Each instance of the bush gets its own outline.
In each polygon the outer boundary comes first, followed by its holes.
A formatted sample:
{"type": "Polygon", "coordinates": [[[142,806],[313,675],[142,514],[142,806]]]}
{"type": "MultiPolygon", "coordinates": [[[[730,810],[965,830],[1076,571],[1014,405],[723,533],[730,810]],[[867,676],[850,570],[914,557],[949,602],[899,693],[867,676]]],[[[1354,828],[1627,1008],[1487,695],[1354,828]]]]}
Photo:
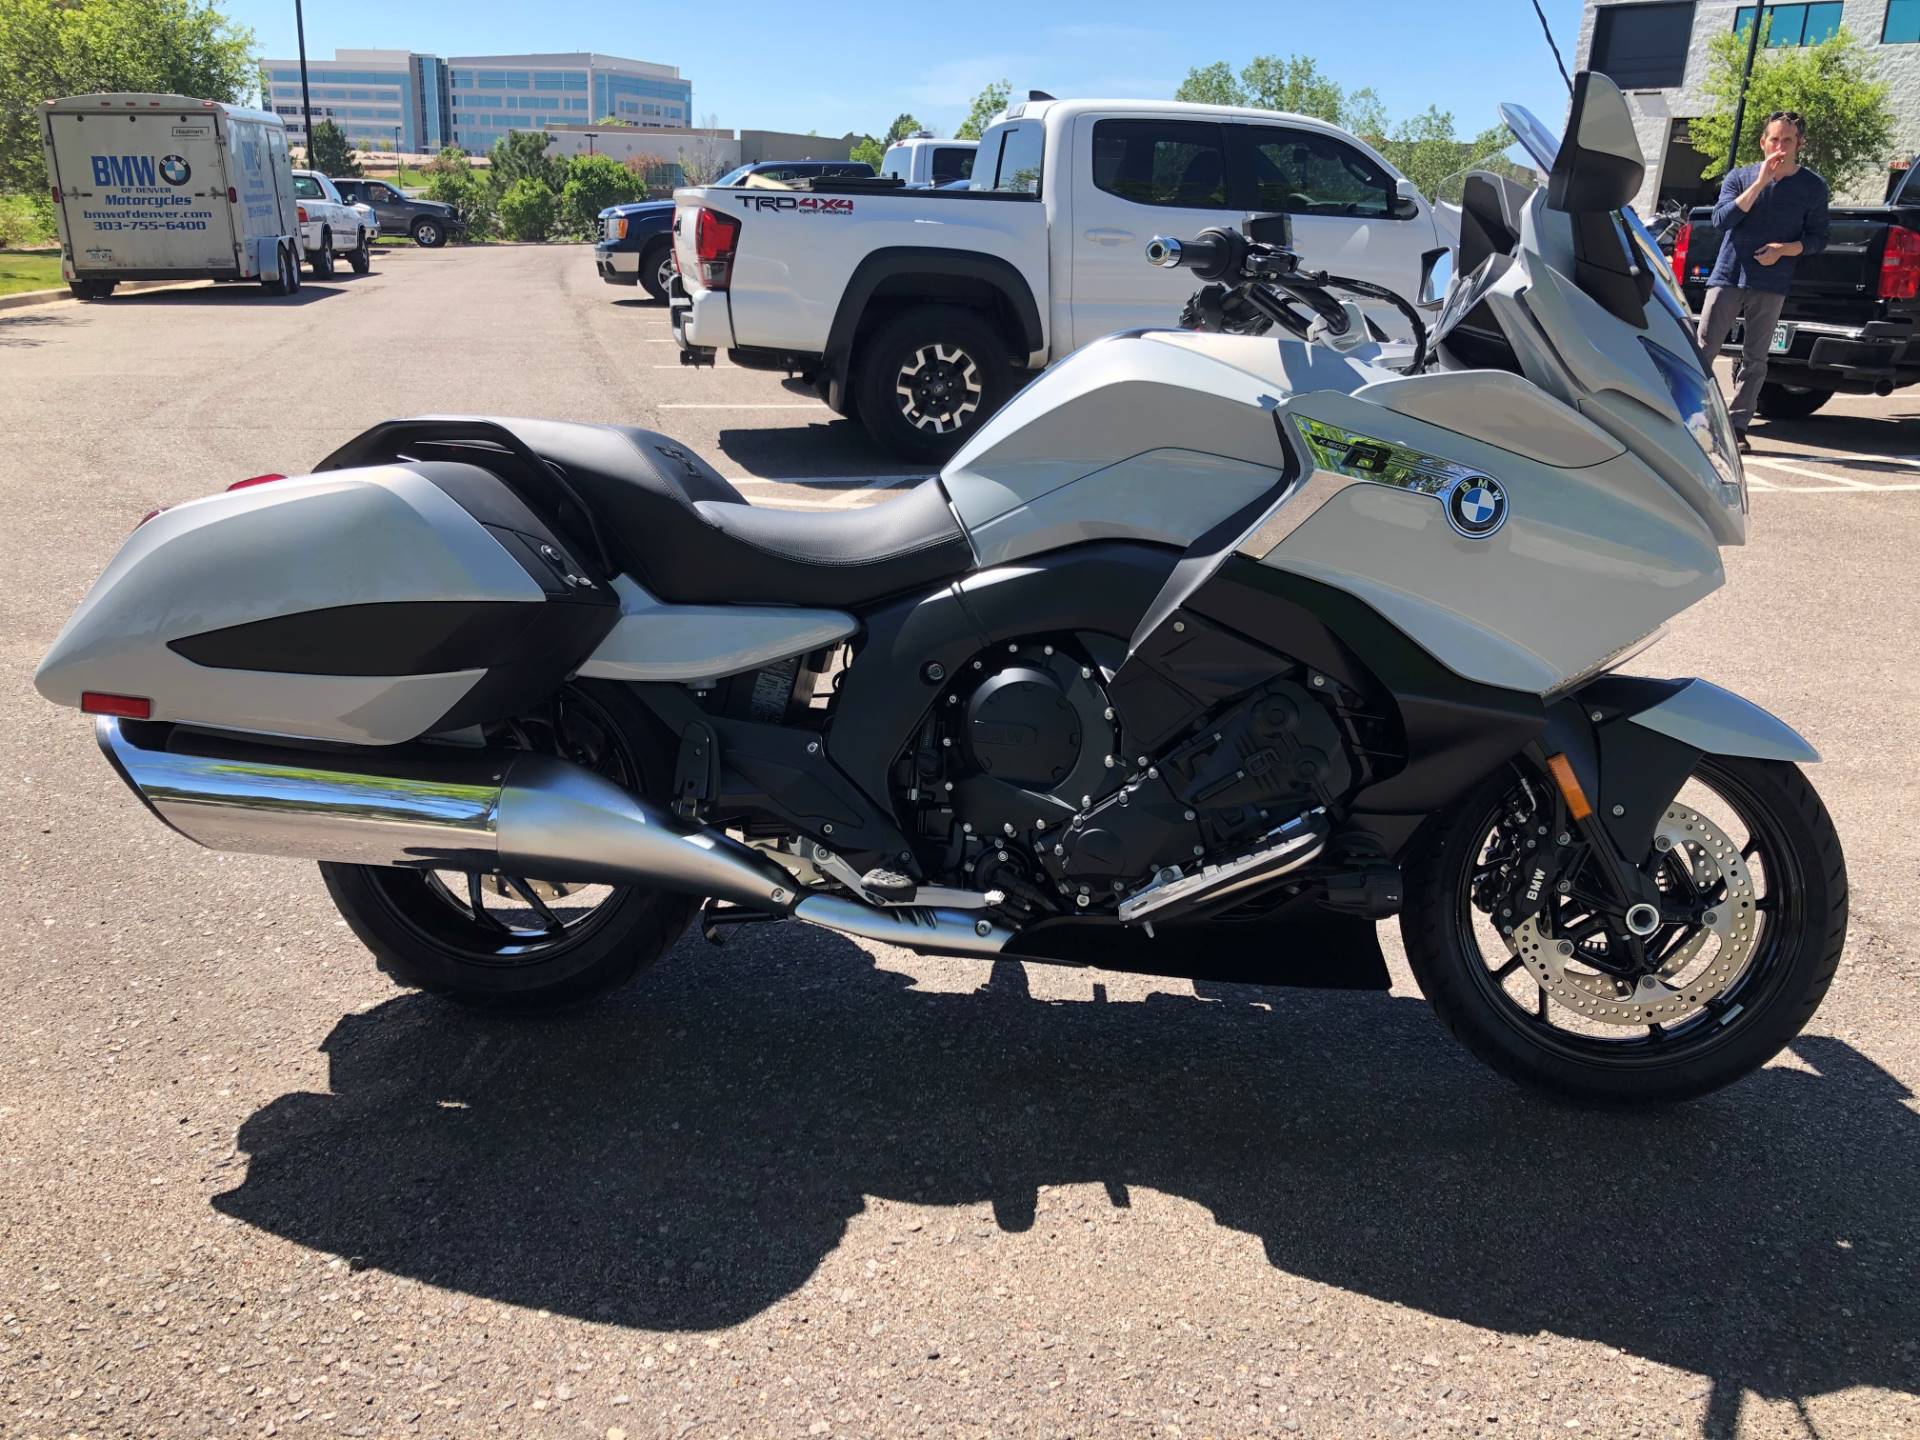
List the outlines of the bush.
{"type": "Polygon", "coordinates": [[[559,225],[562,232],[572,237],[592,237],[596,232],[599,212],[607,207],[644,198],[645,186],[641,179],[612,157],[601,155],[573,157],[560,197],[559,225]]]}
{"type": "Polygon", "coordinates": [[[447,147],[428,165],[425,192],[427,198],[451,205],[466,225],[466,237],[470,243],[490,238],[496,226],[494,193],[487,179],[477,173],[466,155],[456,147],[447,147]]]}
{"type": "Polygon", "coordinates": [[[0,249],[23,248],[52,244],[57,237],[49,199],[39,194],[17,195],[0,195],[0,249]]]}
{"type": "Polygon", "coordinates": [[[513,183],[499,199],[497,208],[500,224],[509,239],[528,242],[539,242],[547,240],[554,226],[556,209],[554,193],[540,182],[531,178],[521,178],[513,183]]]}

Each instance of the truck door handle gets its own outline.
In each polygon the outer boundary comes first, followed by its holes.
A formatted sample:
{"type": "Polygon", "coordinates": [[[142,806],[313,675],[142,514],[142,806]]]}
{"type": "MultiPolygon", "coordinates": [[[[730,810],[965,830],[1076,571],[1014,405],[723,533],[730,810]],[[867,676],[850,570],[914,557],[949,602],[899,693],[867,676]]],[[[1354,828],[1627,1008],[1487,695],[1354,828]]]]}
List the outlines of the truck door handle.
{"type": "Polygon", "coordinates": [[[1108,227],[1088,229],[1084,233],[1084,237],[1099,244],[1110,246],[1125,244],[1135,239],[1133,232],[1121,229],[1108,227]]]}

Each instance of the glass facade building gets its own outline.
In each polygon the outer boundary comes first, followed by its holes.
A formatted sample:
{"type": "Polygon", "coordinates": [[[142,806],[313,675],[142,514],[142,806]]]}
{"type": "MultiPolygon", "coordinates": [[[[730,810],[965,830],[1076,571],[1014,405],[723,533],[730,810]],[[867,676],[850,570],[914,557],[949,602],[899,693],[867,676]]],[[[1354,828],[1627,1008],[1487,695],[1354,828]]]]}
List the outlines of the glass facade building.
{"type": "MultiPolygon", "coordinates": [[[[440,57],[404,51],[338,50],[334,59],[308,61],[309,88],[315,119],[333,119],[357,149],[398,147],[410,153],[431,153],[450,143],[472,152],[484,152],[506,133],[592,124],[609,115],[640,128],[684,127],[692,124],[691,84],[672,66],[589,53],[440,57]]],[[[305,143],[298,61],[264,60],[265,105],[283,116],[293,143],[305,143]]]]}

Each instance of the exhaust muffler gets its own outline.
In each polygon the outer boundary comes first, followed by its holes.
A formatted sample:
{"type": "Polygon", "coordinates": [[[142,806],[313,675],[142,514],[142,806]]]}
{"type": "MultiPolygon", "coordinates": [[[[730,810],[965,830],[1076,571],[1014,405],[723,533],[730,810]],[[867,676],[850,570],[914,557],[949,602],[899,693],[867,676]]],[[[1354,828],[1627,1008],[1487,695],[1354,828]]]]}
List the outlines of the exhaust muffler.
{"type": "Polygon", "coordinates": [[[165,825],[209,849],[323,861],[422,869],[503,871],[526,879],[658,886],[785,915],[798,900],[798,885],[788,870],[718,831],[682,831],[655,807],[582,767],[538,754],[497,750],[384,760],[316,751],[294,751],[101,717],[96,722],[97,739],[114,768],[165,825]]]}

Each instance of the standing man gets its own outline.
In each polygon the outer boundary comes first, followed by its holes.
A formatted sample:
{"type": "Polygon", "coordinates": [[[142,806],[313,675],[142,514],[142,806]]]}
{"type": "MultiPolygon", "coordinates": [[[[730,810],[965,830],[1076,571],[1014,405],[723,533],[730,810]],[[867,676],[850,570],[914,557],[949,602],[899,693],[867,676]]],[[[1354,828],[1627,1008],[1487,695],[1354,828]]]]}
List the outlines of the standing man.
{"type": "Polygon", "coordinates": [[[1738,321],[1744,321],[1744,335],[1730,410],[1741,453],[1749,452],[1746,434],[1768,366],[1769,345],[1792,284],[1798,256],[1818,253],[1827,246],[1829,189],[1817,172],[1798,164],[1805,126],[1797,111],[1776,111],[1767,118],[1762,135],[1763,162],[1734,169],[1725,177],[1712,221],[1722,240],[1698,325],[1697,344],[1710,375],[1714,358],[1738,321]]]}

